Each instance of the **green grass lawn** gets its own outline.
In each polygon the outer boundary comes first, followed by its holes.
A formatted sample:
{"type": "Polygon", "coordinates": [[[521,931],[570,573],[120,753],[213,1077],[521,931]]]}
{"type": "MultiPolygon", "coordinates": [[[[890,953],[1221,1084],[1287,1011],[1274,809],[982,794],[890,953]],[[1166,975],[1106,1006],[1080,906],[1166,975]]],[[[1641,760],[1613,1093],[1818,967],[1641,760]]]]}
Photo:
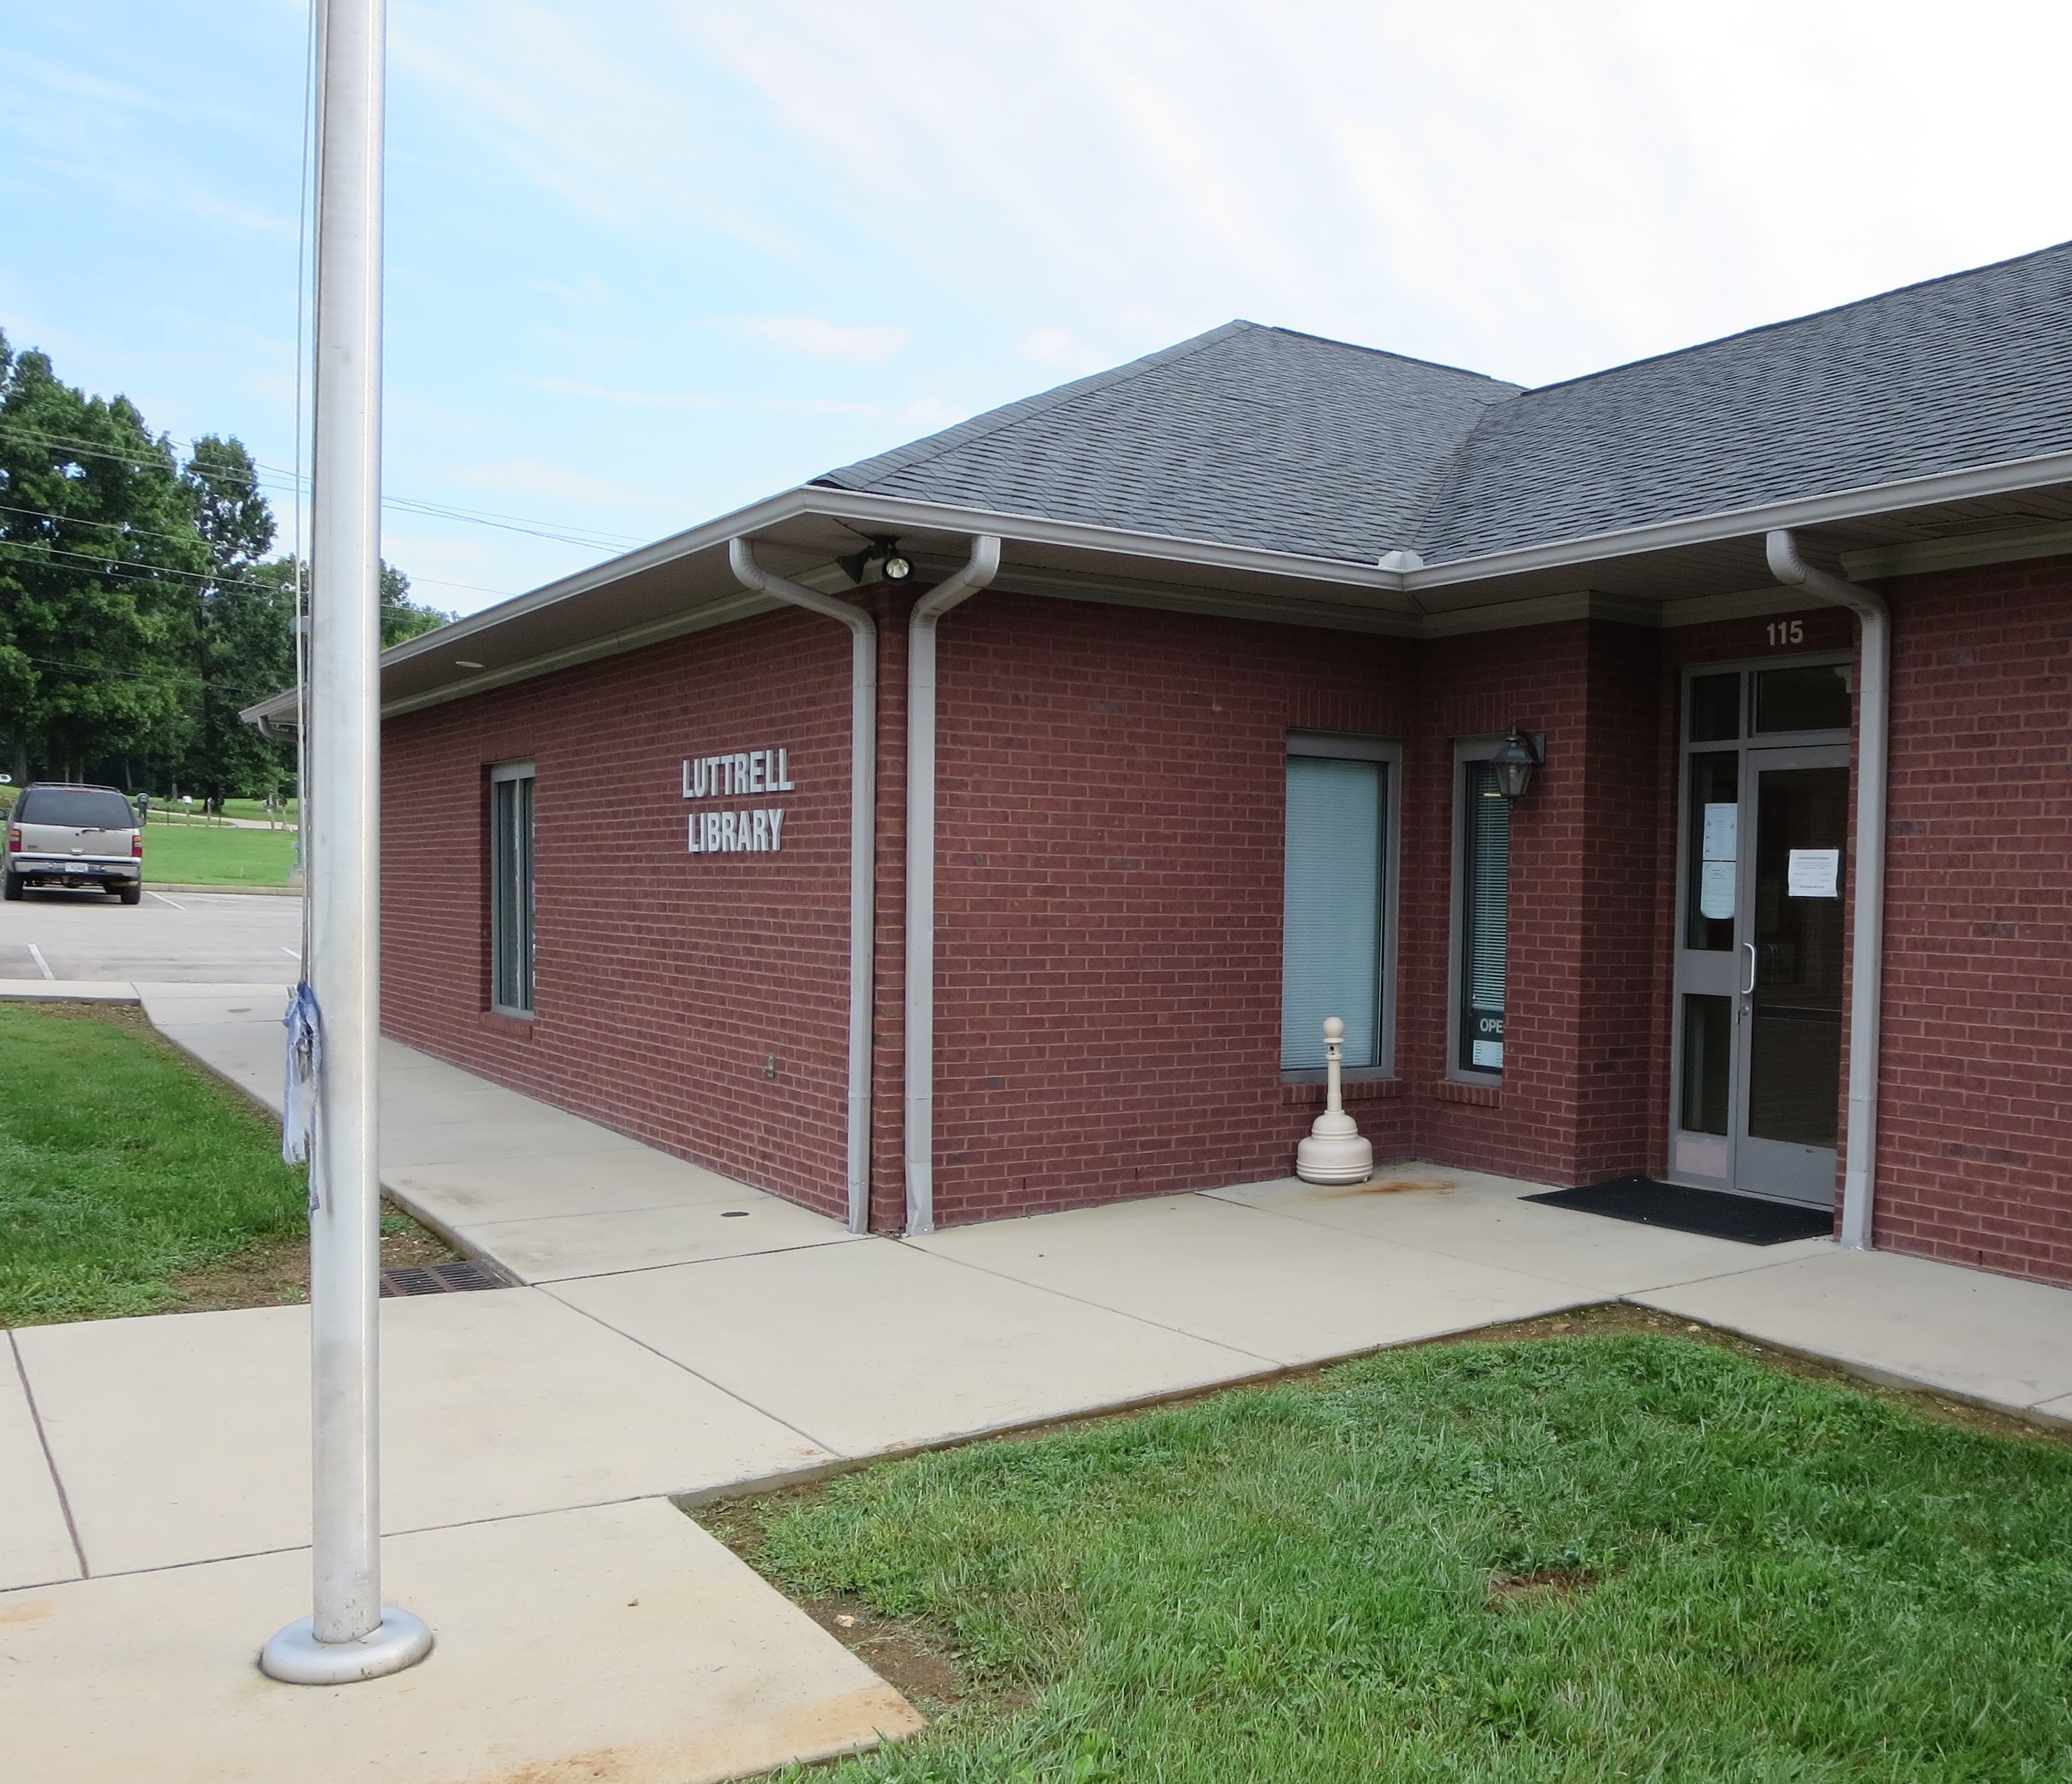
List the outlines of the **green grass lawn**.
{"type": "Polygon", "coordinates": [[[223,801],[223,812],[226,816],[261,821],[294,821],[299,803],[291,797],[278,802],[275,811],[269,815],[262,800],[232,797],[223,801]]]}
{"type": "Polygon", "coordinates": [[[284,886],[294,861],[295,836],[290,831],[247,830],[177,822],[162,823],[154,820],[146,830],[145,877],[146,884],[236,884],[284,886]]]}
{"type": "Polygon", "coordinates": [[[236,1091],[209,1076],[147,1029],[138,1012],[64,1010],[0,1003],[0,1325],[22,1325],[146,1312],[183,1303],[173,1280],[257,1243],[298,1238],[306,1229],[302,1173],[282,1163],[274,1124],[236,1091]]]}
{"type": "Polygon", "coordinates": [[[1930,1419],[1889,1397],[1782,1372],[1724,1346],[1673,1336],[1618,1334],[1435,1345],[1375,1356],[1319,1377],[1025,1441],[998,1442],[885,1465],[800,1496],[709,1514],[780,1585],[915,1623],[949,1646],[968,1683],[966,1700],[916,1741],[837,1767],[840,1779],[889,1784],[1528,1784],[2016,1781],[2072,1778],[2072,1449],[1930,1419]]]}

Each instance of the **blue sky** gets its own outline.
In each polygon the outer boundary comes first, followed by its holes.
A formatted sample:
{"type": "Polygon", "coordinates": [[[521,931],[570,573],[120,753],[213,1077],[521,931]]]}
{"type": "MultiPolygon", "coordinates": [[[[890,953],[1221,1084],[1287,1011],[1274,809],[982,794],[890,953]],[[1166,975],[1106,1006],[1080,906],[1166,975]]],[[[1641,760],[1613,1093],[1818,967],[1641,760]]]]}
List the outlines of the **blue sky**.
{"type": "MultiPolygon", "coordinates": [[[[1242,315],[1542,383],[2072,237],[2061,121],[2072,9],[2032,0],[1930,6],[1907,0],[1050,0],[1050,4],[771,0],[746,6],[639,0],[392,6],[386,479],[387,550],[432,603],[466,611],[975,412],[1242,315]],[[505,517],[532,532],[423,512],[421,505],[505,517]]],[[[0,70],[0,327],[91,391],[126,393],[175,438],[235,432],[269,466],[293,463],[295,294],[306,9],[283,0],[215,0],[200,8],[85,1],[14,11],[0,70]]]]}

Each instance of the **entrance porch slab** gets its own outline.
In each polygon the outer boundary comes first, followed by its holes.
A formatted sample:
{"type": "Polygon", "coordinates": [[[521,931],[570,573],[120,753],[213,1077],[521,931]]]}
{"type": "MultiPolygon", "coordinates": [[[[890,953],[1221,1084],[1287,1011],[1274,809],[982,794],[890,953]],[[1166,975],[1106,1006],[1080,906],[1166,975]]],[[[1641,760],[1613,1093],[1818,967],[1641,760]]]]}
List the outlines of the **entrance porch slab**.
{"type": "Polygon", "coordinates": [[[154,1784],[274,1784],[288,1778],[380,1778],[390,1784],[488,1784],[606,1778],[613,1784],[703,1784],[855,1752],[917,1730],[923,1720],[894,1691],[720,1544],[664,1502],[649,1501],[467,1525],[393,1538],[384,1545],[385,1598],[425,1616],[436,1633],[430,1658],[405,1673],[333,1690],[279,1684],[257,1671],[257,1648],[272,1631],[308,1609],[307,1553],[269,1555],[0,1594],[0,1707],[10,1776],[26,1781],[150,1779],[154,1784]]]}
{"type": "Polygon", "coordinates": [[[1601,1296],[1618,1295],[1696,1279],[1766,1268],[1789,1258],[1833,1252],[1832,1240],[1811,1239],[1760,1248],[1540,1205],[1522,1198],[1541,1192],[1540,1186],[1486,1174],[1420,1164],[1378,1169],[1370,1183],[1342,1187],[1309,1185],[1292,1178],[1207,1192],[1211,1198],[1235,1202],[1288,1219],[1577,1285],[1601,1296]]]}

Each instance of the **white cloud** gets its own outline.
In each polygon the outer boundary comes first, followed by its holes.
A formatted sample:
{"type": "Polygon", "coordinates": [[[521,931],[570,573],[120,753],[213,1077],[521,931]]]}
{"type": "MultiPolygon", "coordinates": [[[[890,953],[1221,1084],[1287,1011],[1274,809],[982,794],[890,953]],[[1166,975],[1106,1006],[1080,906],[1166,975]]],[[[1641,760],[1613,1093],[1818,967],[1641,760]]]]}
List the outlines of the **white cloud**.
{"type": "Polygon", "coordinates": [[[818,415],[894,421],[926,430],[938,429],[964,418],[968,413],[928,395],[895,404],[857,402],[829,398],[810,398],[626,390],[584,382],[553,378],[524,380],[533,388],[554,393],[640,408],[670,408],[770,415],[818,415]]]}
{"type": "Polygon", "coordinates": [[[1075,377],[1101,370],[1116,363],[1114,354],[1087,345],[1072,329],[1052,324],[1034,330],[1022,338],[1013,348],[1017,358],[1075,377]]]}
{"type": "Polygon", "coordinates": [[[452,467],[447,474],[454,482],[475,489],[536,498],[565,506],[571,503],[649,511],[668,507],[662,499],[610,479],[602,478],[547,461],[514,459],[452,467]]]}
{"type": "Polygon", "coordinates": [[[788,351],[820,360],[857,364],[878,364],[890,357],[913,338],[910,329],[888,326],[845,326],[817,316],[795,315],[735,319],[727,325],[739,333],[769,342],[788,351]]]}

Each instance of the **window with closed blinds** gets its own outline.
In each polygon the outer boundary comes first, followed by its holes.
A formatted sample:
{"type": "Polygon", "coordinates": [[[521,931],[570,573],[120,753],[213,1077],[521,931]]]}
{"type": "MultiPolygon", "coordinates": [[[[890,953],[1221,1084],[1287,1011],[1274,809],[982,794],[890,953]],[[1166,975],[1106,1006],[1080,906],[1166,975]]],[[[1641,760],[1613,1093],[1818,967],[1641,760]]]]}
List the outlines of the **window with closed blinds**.
{"type": "Polygon", "coordinates": [[[1321,1068],[1325,1063],[1322,1021],[1335,1015],[1346,1023],[1344,1062],[1349,1067],[1373,1067],[1381,1063],[1383,888],[1387,765],[1381,761],[1326,758],[1291,754],[1288,759],[1285,869],[1282,1069],[1321,1068]]]}
{"type": "Polygon", "coordinates": [[[503,1013],[526,1016],[532,1014],[534,994],[533,774],[530,764],[500,766],[491,771],[491,923],[492,1008],[503,1013]]]}
{"type": "Polygon", "coordinates": [[[1465,1071],[1493,1074],[1503,1071],[1507,928],[1508,829],[1510,804],[1498,789],[1496,769],[1486,761],[1466,763],[1462,849],[1462,955],[1459,973],[1458,1066],[1465,1071]]]}

